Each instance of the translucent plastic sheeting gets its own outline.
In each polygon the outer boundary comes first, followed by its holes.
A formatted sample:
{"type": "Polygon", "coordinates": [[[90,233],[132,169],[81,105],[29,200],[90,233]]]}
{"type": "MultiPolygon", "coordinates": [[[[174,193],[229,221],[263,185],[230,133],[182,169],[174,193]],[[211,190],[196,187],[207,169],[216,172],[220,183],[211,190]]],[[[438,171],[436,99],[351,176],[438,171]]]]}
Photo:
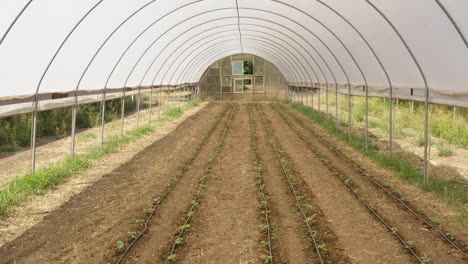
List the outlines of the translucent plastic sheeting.
{"type": "Polygon", "coordinates": [[[0,98],[63,91],[85,90],[197,82],[209,64],[226,56],[243,52],[258,55],[276,64],[291,84],[335,88],[335,83],[352,89],[355,95],[367,85],[374,96],[388,96],[390,87],[397,87],[396,97],[423,99],[411,90],[431,90],[429,101],[468,107],[468,46],[465,39],[468,34],[468,1],[464,0],[280,0],[156,0],[79,0],[2,0],[0,4],[0,98]]]}

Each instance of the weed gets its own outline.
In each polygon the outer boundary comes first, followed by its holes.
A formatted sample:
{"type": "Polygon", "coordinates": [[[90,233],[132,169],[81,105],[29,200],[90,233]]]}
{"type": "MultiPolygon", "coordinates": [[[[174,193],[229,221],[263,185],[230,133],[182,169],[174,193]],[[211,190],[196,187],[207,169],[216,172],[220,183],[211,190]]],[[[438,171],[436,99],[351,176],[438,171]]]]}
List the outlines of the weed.
{"type": "Polygon", "coordinates": [[[451,156],[453,155],[453,151],[452,150],[448,144],[440,143],[437,145],[438,151],[438,156],[445,157],[451,156]]]}
{"type": "MultiPolygon", "coordinates": [[[[28,198],[34,195],[43,194],[49,189],[64,182],[70,177],[87,169],[97,160],[107,155],[116,151],[119,147],[135,140],[146,134],[153,132],[155,128],[154,126],[142,126],[139,131],[133,130],[129,132],[121,138],[115,137],[108,138],[104,145],[93,148],[88,153],[77,155],[73,158],[69,157],[60,162],[51,164],[49,167],[38,170],[35,174],[27,173],[11,181],[0,189],[0,216],[4,214],[11,207],[19,204],[28,198]]],[[[159,124],[172,120],[169,118],[160,122],[159,124]]],[[[190,108],[186,107],[184,110],[190,108]]]]}
{"type": "MultiPolygon", "coordinates": [[[[433,178],[429,178],[426,184],[422,182],[422,171],[409,161],[402,155],[398,153],[394,153],[391,157],[374,145],[370,143],[368,151],[365,151],[365,138],[354,134],[351,135],[351,140],[348,140],[348,133],[336,128],[335,120],[329,120],[325,114],[298,104],[291,104],[292,108],[296,110],[317,124],[321,126],[331,134],[336,135],[339,139],[379,164],[394,171],[396,176],[402,179],[407,183],[414,185],[424,191],[433,193],[438,198],[456,209],[459,213],[457,217],[463,225],[468,226],[466,219],[467,210],[463,208],[464,204],[468,203],[468,189],[463,183],[451,180],[446,180],[433,178]]],[[[468,134],[464,132],[464,135],[458,134],[458,136],[463,138],[464,145],[468,147],[468,134]]],[[[412,123],[412,120],[407,121],[412,123]]]]}

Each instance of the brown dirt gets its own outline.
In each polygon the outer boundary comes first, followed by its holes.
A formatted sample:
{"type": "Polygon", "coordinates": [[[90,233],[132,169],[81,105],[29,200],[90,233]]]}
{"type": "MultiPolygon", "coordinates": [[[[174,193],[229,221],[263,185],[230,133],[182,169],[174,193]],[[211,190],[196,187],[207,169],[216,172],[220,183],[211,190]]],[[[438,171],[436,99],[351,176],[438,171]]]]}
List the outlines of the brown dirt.
{"type": "MultiPolygon", "coordinates": [[[[294,113],[294,116],[302,120],[308,126],[320,134],[325,141],[337,148],[348,157],[361,166],[368,174],[372,175],[375,179],[381,183],[387,183],[395,193],[399,194],[400,197],[410,197],[409,203],[415,208],[423,208],[425,215],[438,218],[441,225],[446,230],[457,234],[457,238],[462,241],[468,241],[468,236],[467,227],[462,226],[457,218],[456,208],[450,207],[431,193],[422,191],[415,186],[407,184],[398,178],[392,170],[381,167],[369,158],[356,151],[336,137],[325,130],[319,125],[315,124],[304,116],[298,113],[294,109],[287,107],[288,111],[294,113]]],[[[406,157],[411,160],[414,160],[414,154],[407,153],[406,157]]],[[[430,166],[430,170],[434,173],[434,166],[430,166]]],[[[382,142],[378,143],[386,146],[386,142],[382,142]]],[[[422,162],[419,158],[417,165],[422,162]]],[[[437,171],[444,170],[439,168],[437,171]]]]}
{"type": "MultiPolygon", "coordinates": [[[[157,197],[166,189],[166,185],[185,162],[196,145],[225,105],[221,103],[212,103],[180,125],[176,131],[149,146],[94,183],[46,216],[43,220],[20,236],[0,248],[0,263],[65,263],[105,263],[115,261],[121,250],[116,249],[117,240],[129,241],[128,232],[142,229],[135,221],[145,217],[145,210],[151,207],[151,200],[157,197]]],[[[262,221],[257,197],[256,174],[251,154],[248,107],[244,104],[239,105],[220,153],[207,180],[198,208],[192,217],[190,230],[184,236],[184,241],[176,251],[178,263],[263,263],[259,256],[265,252],[260,243],[264,238],[260,228],[262,221]]],[[[413,259],[395,238],[355,197],[335,175],[330,172],[273,108],[262,103],[267,121],[279,143],[282,153],[290,169],[292,179],[300,194],[304,196],[303,204],[312,204],[312,211],[318,215],[312,229],[319,230],[317,241],[327,245],[327,256],[335,263],[414,263],[413,259]]],[[[258,155],[262,166],[266,192],[269,198],[270,218],[273,234],[273,253],[276,263],[317,263],[317,257],[303,222],[294,205],[295,201],[277,160],[258,112],[254,111],[258,142],[258,155]]],[[[180,226],[184,221],[198,184],[219,141],[227,121],[227,114],[220,122],[187,171],[161,205],[151,222],[148,230],[126,258],[124,263],[164,263],[180,226]]],[[[415,242],[417,250],[428,254],[434,263],[460,263],[456,253],[446,251],[446,245],[438,241],[432,232],[421,229],[422,225],[407,215],[390,200],[372,187],[341,160],[321,148],[333,165],[344,171],[346,175],[392,224],[396,225],[404,237],[415,242]]],[[[294,124],[312,141],[318,144],[301,124],[293,120],[294,124]]]]}
{"type": "Polygon", "coordinates": [[[307,135],[308,140],[314,145],[318,147],[319,150],[346,178],[350,179],[350,183],[359,189],[361,194],[365,197],[368,202],[374,206],[377,211],[381,214],[390,225],[398,229],[398,231],[406,240],[415,242],[416,246],[421,256],[428,255],[435,263],[463,263],[465,262],[460,254],[455,252],[446,242],[441,240],[438,233],[421,224],[419,220],[407,210],[403,209],[398,203],[374,185],[341,157],[326,146],[312,133],[306,129],[303,123],[297,121],[289,115],[289,119],[303,134],[307,135]]]}
{"type": "Polygon", "coordinates": [[[15,260],[19,263],[103,263],[105,256],[109,254],[109,248],[113,248],[118,238],[130,231],[135,230],[135,220],[139,218],[148,205],[151,198],[161,193],[169,179],[189,155],[192,149],[211,122],[220,111],[222,104],[210,104],[209,106],[179,126],[178,130],[143,150],[132,159],[84,190],[59,208],[52,212],[39,223],[18,238],[0,248],[1,263],[10,263],[15,260]]]}
{"type": "MultiPolygon", "coordinates": [[[[273,240],[274,251],[276,252],[275,263],[290,263],[293,259],[295,263],[305,263],[318,262],[318,260],[313,243],[308,235],[308,231],[305,227],[303,216],[299,214],[298,209],[295,205],[295,200],[287,180],[283,174],[278,160],[270,143],[268,134],[257,113],[256,122],[258,140],[259,158],[262,164],[270,164],[263,166],[265,178],[265,188],[269,194],[270,209],[272,214],[271,223],[274,227],[273,240]]],[[[325,243],[331,254],[324,253],[327,260],[332,260],[337,263],[349,263],[348,257],[342,255],[343,251],[336,236],[333,231],[328,228],[326,219],[320,209],[316,204],[311,190],[304,183],[300,178],[295,177],[293,175],[298,173],[295,169],[295,165],[291,161],[290,157],[285,157],[288,161],[288,165],[292,173],[294,184],[296,189],[304,199],[300,202],[314,206],[309,215],[315,214],[318,224],[313,224],[313,231],[318,231],[316,238],[319,244],[325,243]]]]}
{"type": "Polygon", "coordinates": [[[186,216],[187,205],[191,202],[201,175],[203,175],[207,162],[218,143],[218,141],[223,131],[228,118],[228,114],[226,114],[223,121],[217,127],[200,152],[195,158],[187,171],[171,192],[157,212],[152,221],[150,228],[144,238],[132,250],[130,255],[125,259],[125,263],[154,263],[154,260],[161,260],[165,258],[169,248],[172,244],[174,234],[180,229],[178,223],[183,222],[186,216]]]}
{"type": "Polygon", "coordinates": [[[182,247],[177,253],[178,262],[183,263],[260,263],[261,219],[258,213],[257,191],[249,144],[249,119],[247,105],[240,104],[236,115],[233,120],[232,126],[226,139],[224,149],[220,155],[207,184],[200,206],[195,215],[189,235],[185,239],[186,246],[182,247]]]}
{"type": "Polygon", "coordinates": [[[329,224],[339,238],[344,249],[344,253],[351,258],[352,263],[411,263],[411,259],[407,256],[405,251],[388,231],[372,216],[367,211],[362,205],[330,171],[322,165],[319,159],[307,149],[305,145],[281,117],[270,107],[265,107],[265,113],[267,117],[272,123],[272,127],[283,146],[283,150],[287,153],[294,163],[296,168],[300,173],[298,176],[302,178],[315,195],[316,201],[325,215],[329,220],[329,224]]]}

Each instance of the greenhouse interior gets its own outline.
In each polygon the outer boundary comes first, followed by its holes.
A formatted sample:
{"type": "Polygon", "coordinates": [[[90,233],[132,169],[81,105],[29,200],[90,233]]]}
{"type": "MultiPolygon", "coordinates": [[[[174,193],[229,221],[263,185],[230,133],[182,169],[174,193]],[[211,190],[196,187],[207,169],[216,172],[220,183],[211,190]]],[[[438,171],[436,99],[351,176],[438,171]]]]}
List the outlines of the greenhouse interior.
{"type": "Polygon", "coordinates": [[[159,0],[87,0],[75,1],[7,0],[0,2],[0,218],[0,263],[270,263],[468,263],[468,0],[159,0]]]}

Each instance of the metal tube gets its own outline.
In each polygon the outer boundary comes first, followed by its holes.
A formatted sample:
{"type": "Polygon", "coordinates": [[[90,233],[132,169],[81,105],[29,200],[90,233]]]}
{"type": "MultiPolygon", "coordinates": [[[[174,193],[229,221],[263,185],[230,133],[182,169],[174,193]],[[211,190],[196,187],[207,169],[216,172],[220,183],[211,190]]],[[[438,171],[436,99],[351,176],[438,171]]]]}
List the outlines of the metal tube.
{"type": "Polygon", "coordinates": [[[410,55],[422,78],[424,83],[426,92],[425,101],[425,126],[424,124],[425,129],[424,136],[425,140],[424,149],[424,159],[423,182],[427,184],[428,174],[428,117],[427,110],[428,106],[429,92],[429,85],[424,72],[419,62],[406,41],[398,30],[395,26],[385,14],[369,0],[364,0],[369,4],[387,23],[393,30],[404,45],[406,49],[410,55]]]}
{"type": "Polygon", "coordinates": [[[15,18],[9,26],[4,34],[0,40],[0,46],[2,45],[7,36],[10,32],[11,30],[19,19],[23,14],[25,11],[33,1],[34,0],[30,0],[22,9],[15,18]]]}
{"type": "Polygon", "coordinates": [[[36,169],[36,145],[37,125],[38,105],[38,95],[34,96],[34,106],[33,119],[32,117],[33,124],[31,134],[32,132],[31,141],[31,156],[32,154],[31,161],[31,169],[33,174],[35,173],[36,169]]]}

